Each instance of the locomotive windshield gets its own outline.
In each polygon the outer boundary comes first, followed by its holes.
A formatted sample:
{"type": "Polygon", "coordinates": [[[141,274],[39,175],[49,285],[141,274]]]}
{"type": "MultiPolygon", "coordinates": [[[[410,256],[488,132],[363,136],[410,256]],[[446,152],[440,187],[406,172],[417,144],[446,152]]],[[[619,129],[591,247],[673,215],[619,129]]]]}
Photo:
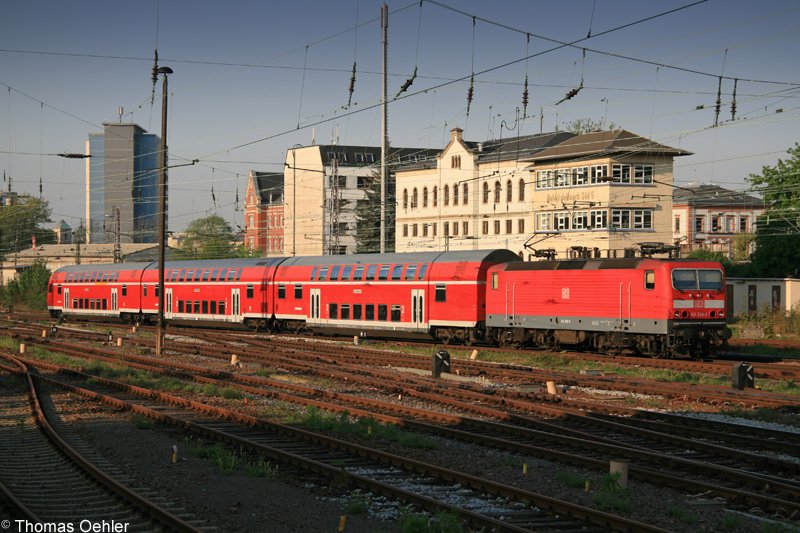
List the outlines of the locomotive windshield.
{"type": "Polygon", "coordinates": [[[723,279],[721,271],[712,269],[677,269],[672,272],[673,287],[678,290],[722,290],[723,286],[723,279]]]}

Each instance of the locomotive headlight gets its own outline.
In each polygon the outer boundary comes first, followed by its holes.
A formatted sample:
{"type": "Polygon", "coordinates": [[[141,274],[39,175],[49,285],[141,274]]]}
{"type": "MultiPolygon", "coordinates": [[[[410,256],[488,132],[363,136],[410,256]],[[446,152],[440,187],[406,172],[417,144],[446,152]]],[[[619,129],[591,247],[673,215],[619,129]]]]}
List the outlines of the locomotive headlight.
{"type": "Polygon", "coordinates": [[[674,310],[674,316],[675,318],[679,318],[680,316],[680,312],[676,310],[675,312],[674,310]]]}
{"type": "Polygon", "coordinates": [[[721,318],[725,318],[725,313],[724,311],[720,311],[718,314],[718,317],[721,318]]]}

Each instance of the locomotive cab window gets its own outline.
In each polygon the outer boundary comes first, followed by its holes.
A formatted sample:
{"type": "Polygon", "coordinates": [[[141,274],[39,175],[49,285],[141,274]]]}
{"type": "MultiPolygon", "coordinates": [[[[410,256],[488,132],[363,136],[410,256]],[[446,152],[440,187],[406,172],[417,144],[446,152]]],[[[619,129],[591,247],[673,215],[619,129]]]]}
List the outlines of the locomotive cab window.
{"type": "Polygon", "coordinates": [[[435,302],[446,302],[446,286],[443,284],[437,284],[435,288],[435,302]]]}
{"type": "Polygon", "coordinates": [[[644,276],[645,290],[653,290],[655,287],[655,272],[652,270],[646,270],[644,276]]]}
{"type": "Polygon", "coordinates": [[[499,273],[495,272],[492,273],[491,282],[491,287],[493,290],[497,290],[499,286],[499,273]]]}
{"type": "Polygon", "coordinates": [[[674,269],[672,275],[673,287],[677,290],[722,290],[722,272],[714,269],[674,269]]]}

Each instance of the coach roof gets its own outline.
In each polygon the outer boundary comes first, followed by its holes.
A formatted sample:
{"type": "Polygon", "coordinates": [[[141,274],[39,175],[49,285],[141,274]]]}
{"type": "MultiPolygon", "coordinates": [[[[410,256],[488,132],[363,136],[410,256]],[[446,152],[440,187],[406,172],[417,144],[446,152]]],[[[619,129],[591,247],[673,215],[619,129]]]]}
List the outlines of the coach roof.
{"type": "Polygon", "coordinates": [[[503,249],[496,249],[492,250],[435,252],[396,253],[317,256],[289,258],[280,266],[314,266],[360,264],[386,264],[431,263],[480,262],[490,262],[494,263],[514,261],[520,261],[519,257],[513,252],[503,249]]]}

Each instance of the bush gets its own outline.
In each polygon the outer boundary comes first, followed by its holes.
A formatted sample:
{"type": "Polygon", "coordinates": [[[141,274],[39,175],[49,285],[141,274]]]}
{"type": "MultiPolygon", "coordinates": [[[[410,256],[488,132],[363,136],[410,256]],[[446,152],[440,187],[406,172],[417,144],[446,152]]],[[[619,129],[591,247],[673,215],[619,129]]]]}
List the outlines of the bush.
{"type": "Polygon", "coordinates": [[[37,262],[31,267],[21,272],[16,278],[12,280],[4,287],[0,288],[0,299],[5,306],[18,306],[36,310],[43,310],[47,308],[47,288],[51,272],[43,263],[37,262]]]}

